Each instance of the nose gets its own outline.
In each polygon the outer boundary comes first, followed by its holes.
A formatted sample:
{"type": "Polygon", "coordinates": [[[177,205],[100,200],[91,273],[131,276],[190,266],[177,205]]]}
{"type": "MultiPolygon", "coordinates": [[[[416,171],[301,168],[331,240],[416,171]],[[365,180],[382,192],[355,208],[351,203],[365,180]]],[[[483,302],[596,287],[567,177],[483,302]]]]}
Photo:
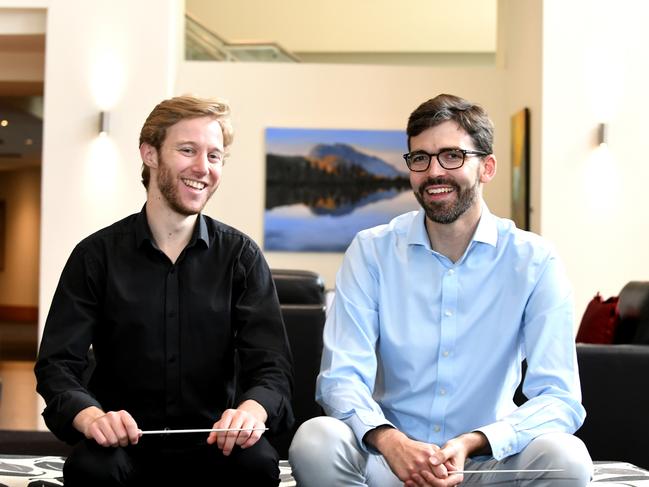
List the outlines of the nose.
{"type": "Polygon", "coordinates": [[[430,162],[428,169],[425,172],[425,174],[432,178],[442,175],[445,175],[448,171],[442,167],[438,160],[436,156],[432,156],[430,162]]]}
{"type": "Polygon", "coordinates": [[[210,164],[207,152],[199,152],[197,155],[193,165],[192,166],[192,170],[197,174],[204,175],[208,173],[210,164]]]}

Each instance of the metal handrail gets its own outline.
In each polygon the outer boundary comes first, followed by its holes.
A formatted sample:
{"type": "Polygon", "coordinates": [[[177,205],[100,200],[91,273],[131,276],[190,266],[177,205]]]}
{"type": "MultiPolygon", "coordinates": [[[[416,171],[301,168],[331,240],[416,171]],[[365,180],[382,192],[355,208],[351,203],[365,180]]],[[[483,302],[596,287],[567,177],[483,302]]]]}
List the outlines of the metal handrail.
{"type": "Polygon", "coordinates": [[[272,53],[271,58],[267,61],[278,60],[286,60],[294,62],[301,62],[299,58],[276,42],[240,41],[242,42],[228,42],[219,36],[199,21],[190,13],[185,13],[186,25],[186,33],[187,39],[193,41],[193,45],[215,60],[236,62],[245,60],[246,56],[241,56],[242,53],[257,53],[267,51],[272,53]]]}

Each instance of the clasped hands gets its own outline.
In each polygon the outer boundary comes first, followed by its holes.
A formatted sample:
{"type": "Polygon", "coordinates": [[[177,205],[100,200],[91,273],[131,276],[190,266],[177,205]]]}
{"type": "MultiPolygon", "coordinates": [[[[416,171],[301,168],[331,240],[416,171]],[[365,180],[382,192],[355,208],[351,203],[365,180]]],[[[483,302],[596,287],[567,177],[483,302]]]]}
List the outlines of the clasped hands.
{"type": "Polygon", "coordinates": [[[394,474],[402,481],[406,487],[450,487],[460,484],[463,480],[463,474],[450,474],[454,471],[463,470],[466,458],[471,454],[484,448],[488,442],[482,433],[476,432],[468,433],[448,441],[443,447],[410,439],[403,433],[393,428],[378,428],[369,433],[365,441],[374,446],[383,455],[394,474]]]}
{"type": "MultiPolygon", "coordinates": [[[[123,447],[137,444],[142,433],[133,417],[126,410],[105,412],[95,406],[91,406],[78,413],[73,420],[73,426],[88,439],[92,439],[102,446],[107,447],[123,447]]],[[[264,408],[254,400],[246,400],[235,409],[229,409],[224,411],[220,419],[213,424],[212,429],[244,429],[248,431],[211,432],[206,440],[209,445],[216,443],[218,447],[226,456],[230,455],[235,445],[245,449],[254,445],[260,438],[267,419],[267,414],[264,408]]]]}

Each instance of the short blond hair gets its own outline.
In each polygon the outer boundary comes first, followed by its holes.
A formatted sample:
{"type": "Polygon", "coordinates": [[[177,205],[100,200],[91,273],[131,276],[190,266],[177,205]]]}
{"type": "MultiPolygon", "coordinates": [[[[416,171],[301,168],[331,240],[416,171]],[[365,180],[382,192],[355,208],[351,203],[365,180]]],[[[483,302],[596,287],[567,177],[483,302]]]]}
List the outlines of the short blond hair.
{"type": "MultiPolygon", "coordinates": [[[[223,135],[224,149],[231,145],[234,135],[230,115],[230,107],[226,102],[217,99],[199,98],[193,96],[185,95],[164,100],[155,107],[147,118],[141,130],[139,144],[147,143],[159,151],[163,144],[167,133],[167,129],[182,120],[207,116],[217,120],[221,128],[223,135]]],[[[147,190],[150,178],[149,167],[143,164],[142,169],[142,182],[147,190]]]]}

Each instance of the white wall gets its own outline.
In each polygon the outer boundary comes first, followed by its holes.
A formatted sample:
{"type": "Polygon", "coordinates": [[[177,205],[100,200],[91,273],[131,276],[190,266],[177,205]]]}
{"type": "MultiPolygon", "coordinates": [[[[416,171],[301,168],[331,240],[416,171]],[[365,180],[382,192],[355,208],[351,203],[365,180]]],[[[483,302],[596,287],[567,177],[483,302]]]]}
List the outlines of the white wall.
{"type": "MultiPolygon", "coordinates": [[[[226,98],[231,103],[236,134],[231,157],[225,166],[223,181],[205,212],[244,231],[261,245],[263,240],[263,214],[265,198],[265,167],[264,128],[269,127],[284,127],[404,130],[410,112],[422,102],[442,92],[453,93],[481,103],[488,110],[496,125],[496,152],[506,175],[509,162],[508,135],[509,115],[503,108],[503,76],[493,68],[435,68],[298,64],[247,64],[196,62],[186,62],[181,65],[176,92],[226,98]]],[[[327,287],[334,287],[335,275],[343,254],[321,253],[284,253],[274,252],[265,254],[272,267],[306,269],[318,272],[323,275],[327,287]]],[[[484,191],[492,212],[509,217],[509,179],[499,175],[484,191]]]]}
{"type": "MultiPolygon", "coordinates": [[[[0,0],[0,8],[47,8],[47,65],[45,75],[45,110],[40,308],[42,322],[62,267],[72,247],[87,234],[139,208],[145,197],[138,181],[137,135],[143,119],[157,101],[171,94],[187,92],[227,97],[233,105],[237,136],[223,184],[208,208],[210,214],[244,230],[261,243],[263,234],[264,170],[263,130],[266,126],[402,129],[410,111],[423,100],[445,90],[482,102],[496,121],[496,153],[500,162],[499,176],[486,190],[487,201],[496,213],[509,216],[509,115],[524,104],[532,109],[532,141],[534,228],[557,244],[575,286],[578,317],[595,290],[614,295],[630,279],[647,279],[649,238],[643,211],[649,165],[643,161],[644,117],[648,102],[644,93],[649,77],[645,51],[649,34],[641,22],[647,15],[645,4],[627,0],[615,4],[577,0],[567,3],[554,0],[519,2],[504,0],[507,10],[500,16],[506,49],[499,68],[452,68],[184,63],[179,68],[177,88],[173,89],[181,2],[165,1],[0,0]],[[597,162],[593,145],[595,125],[606,116],[610,126],[610,162],[597,162]],[[96,148],[95,125],[102,105],[111,111],[111,134],[105,147],[96,148]],[[108,87],[119,87],[112,101],[101,101],[93,92],[94,82],[121,73],[108,87]],[[607,115],[597,114],[604,106],[612,106],[607,115]]],[[[330,287],[341,256],[337,254],[273,254],[267,256],[274,267],[301,267],[321,271],[330,287]]]]}
{"type": "Polygon", "coordinates": [[[156,103],[171,94],[179,52],[176,43],[181,37],[178,20],[182,14],[182,3],[171,0],[141,0],[137,2],[126,0],[51,0],[47,5],[46,50],[42,184],[41,267],[40,280],[40,322],[42,326],[62,268],[74,245],[86,235],[128,214],[139,210],[145,198],[139,182],[140,163],[137,148],[139,131],[145,117],[156,103]],[[110,135],[104,139],[97,138],[98,115],[100,110],[110,111],[110,135]]]}
{"type": "Polygon", "coordinates": [[[649,4],[631,0],[609,1],[575,0],[571,1],[545,0],[543,7],[543,79],[542,216],[541,225],[542,233],[556,243],[560,254],[565,261],[576,292],[577,317],[581,315],[589,299],[599,290],[605,296],[616,295],[628,280],[649,280],[649,223],[647,219],[649,166],[645,152],[649,106],[649,59],[646,53],[649,37],[646,21],[649,16],[649,4]],[[610,128],[608,151],[597,149],[595,143],[596,125],[603,120],[610,128]]]}

